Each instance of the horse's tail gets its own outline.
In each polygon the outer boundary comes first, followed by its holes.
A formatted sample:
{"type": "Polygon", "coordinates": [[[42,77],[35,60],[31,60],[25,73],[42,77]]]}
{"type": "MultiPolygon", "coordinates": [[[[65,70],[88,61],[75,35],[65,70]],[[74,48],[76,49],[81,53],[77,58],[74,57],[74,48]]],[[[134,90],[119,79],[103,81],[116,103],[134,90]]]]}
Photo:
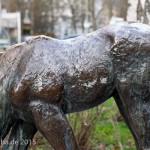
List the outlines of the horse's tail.
{"type": "Polygon", "coordinates": [[[6,137],[10,130],[13,124],[13,121],[9,115],[6,120],[6,118],[3,120],[1,120],[0,127],[0,140],[2,140],[6,137]]]}

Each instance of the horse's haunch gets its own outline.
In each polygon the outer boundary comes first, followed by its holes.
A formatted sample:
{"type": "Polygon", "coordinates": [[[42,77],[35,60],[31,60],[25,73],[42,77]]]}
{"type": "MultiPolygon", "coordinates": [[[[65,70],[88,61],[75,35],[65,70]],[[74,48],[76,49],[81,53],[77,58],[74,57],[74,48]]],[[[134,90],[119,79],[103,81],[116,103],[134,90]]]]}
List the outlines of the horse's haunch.
{"type": "Polygon", "coordinates": [[[0,58],[0,107],[0,122],[0,135],[2,140],[12,128],[8,144],[4,144],[4,149],[26,150],[30,142],[22,146],[20,142],[14,145],[10,144],[14,139],[20,141],[25,139],[30,141],[38,129],[49,142],[56,150],[77,150],[78,148],[71,127],[66,119],[65,114],[85,110],[97,106],[112,96],[114,97],[121,113],[132,133],[136,143],[137,149],[141,150],[150,148],[150,132],[149,134],[150,125],[149,121],[150,117],[149,105],[150,95],[150,27],[144,24],[124,22],[108,26],[89,34],[72,39],[66,40],[57,40],[45,36],[41,36],[20,44],[9,47],[0,58]]]}

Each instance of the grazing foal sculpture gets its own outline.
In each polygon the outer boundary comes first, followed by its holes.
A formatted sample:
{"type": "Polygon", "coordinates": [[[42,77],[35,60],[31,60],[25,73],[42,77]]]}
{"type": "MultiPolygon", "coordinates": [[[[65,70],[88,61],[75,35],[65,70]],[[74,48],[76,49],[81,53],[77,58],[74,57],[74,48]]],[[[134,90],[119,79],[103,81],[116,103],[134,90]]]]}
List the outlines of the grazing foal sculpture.
{"type": "Polygon", "coordinates": [[[1,139],[4,139],[7,134],[11,130],[8,143],[2,147],[6,150],[26,150],[30,142],[23,143],[24,140],[30,141],[38,129],[48,141],[53,146],[55,150],[78,150],[73,132],[65,116],[65,114],[89,109],[98,105],[105,101],[112,96],[114,97],[122,115],[131,131],[135,140],[136,144],[138,150],[150,149],[150,27],[146,25],[137,23],[130,24],[125,22],[105,27],[95,32],[72,39],[62,41],[42,36],[33,39],[19,45],[11,46],[0,58],[0,132],[1,139]],[[11,144],[14,140],[19,143],[11,144]]]}

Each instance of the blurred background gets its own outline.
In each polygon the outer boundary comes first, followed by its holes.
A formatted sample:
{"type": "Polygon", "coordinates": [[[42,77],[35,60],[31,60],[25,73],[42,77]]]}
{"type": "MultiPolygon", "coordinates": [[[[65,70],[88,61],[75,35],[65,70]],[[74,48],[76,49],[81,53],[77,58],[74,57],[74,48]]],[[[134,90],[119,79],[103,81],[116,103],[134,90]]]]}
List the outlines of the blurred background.
{"type": "MultiPolygon", "coordinates": [[[[146,24],[150,24],[150,0],[0,0],[0,49],[3,50],[9,45],[22,42],[27,40],[37,35],[42,34],[59,39],[66,39],[76,37],[80,35],[88,33],[101,28],[104,26],[118,22],[124,21],[137,22],[141,22],[146,24]]],[[[67,116],[70,122],[76,135],[76,138],[82,150],[135,150],[135,145],[133,139],[120,114],[112,97],[106,102],[100,106],[96,108],[83,112],[79,113],[71,114],[67,116]]],[[[35,150],[52,150],[46,140],[45,140],[38,131],[34,138],[37,144],[31,144],[30,149],[35,150]]]]}
{"type": "MultiPolygon", "coordinates": [[[[109,24],[125,20],[133,22],[142,22],[148,24],[150,23],[150,1],[148,0],[60,0],[62,1],[56,0],[0,0],[0,40],[4,35],[9,38],[8,43],[12,44],[20,42],[26,40],[32,36],[43,34],[60,39],[63,39],[77,36],[86,33],[93,31],[102,27],[109,24]]],[[[3,47],[1,43],[0,42],[0,47],[3,47]]]]}

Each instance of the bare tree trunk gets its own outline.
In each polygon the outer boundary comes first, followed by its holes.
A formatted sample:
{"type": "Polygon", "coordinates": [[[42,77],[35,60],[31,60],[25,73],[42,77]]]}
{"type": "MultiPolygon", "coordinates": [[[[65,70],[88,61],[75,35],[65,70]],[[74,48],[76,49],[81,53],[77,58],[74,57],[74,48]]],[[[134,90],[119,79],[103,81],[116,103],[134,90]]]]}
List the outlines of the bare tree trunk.
{"type": "Polygon", "coordinates": [[[54,1],[52,0],[50,0],[50,5],[51,3],[50,7],[50,11],[49,9],[51,17],[50,28],[51,32],[54,33],[55,20],[54,13],[54,1]]]}
{"type": "Polygon", "coordinates": [[[106,3],[108,3],[107,6],[108,6],[109,14],[108,13],[109,17],[110,18],[111,18],[113,14],[112,11],[113,10],[112,5],[113,5],[111,0],[106,0],[106,3]]]}
{"type": "Polygon", "coordinates": [[[85,30],[84,24],[85,22],[85,6],[84,8],[85,4],[85,0],[82,0],[82,7],[81,12],[82,10],[81,17],[81,21],[82,31],[84,34],[85,30]]]}
{"type": "Polygon", "coordinates": [[[95,13],[95,0],[90,0],[89,3],[90,1],[89,10],[90,8],[90,12],[92,19],[92,24],[93,30],[96,30],[97,29],[96,18],[97,20],[95,13]]]}
{"type": "Polygon", "coordinates": [[[128,4],[128,0],[121,0],[120,4],[121,2],[120,9],[120,17],[124,18],[125,22],[127,20],[127,16],[128,4]]]}
{"type": "Polygon", "coordinates": [[[76,1],[74,0],[71,2],[70,3],[70,7],[72,15],[72,24],[74,32],[77,33],[77,29],[76,22],[77,24],[76,19],[76,1]]]}
{"type": "Polygon", "coordinates": [[[103,9],[102,13],[103,19],[101,20],[101,24],[104,25],[110,24],[109,23],[111,18],[113,14],[112,12],[113,10],[112,4],[111,0],[103,0],[103,3],[102,6],[103,7],[102,11],[103,9]]]}

